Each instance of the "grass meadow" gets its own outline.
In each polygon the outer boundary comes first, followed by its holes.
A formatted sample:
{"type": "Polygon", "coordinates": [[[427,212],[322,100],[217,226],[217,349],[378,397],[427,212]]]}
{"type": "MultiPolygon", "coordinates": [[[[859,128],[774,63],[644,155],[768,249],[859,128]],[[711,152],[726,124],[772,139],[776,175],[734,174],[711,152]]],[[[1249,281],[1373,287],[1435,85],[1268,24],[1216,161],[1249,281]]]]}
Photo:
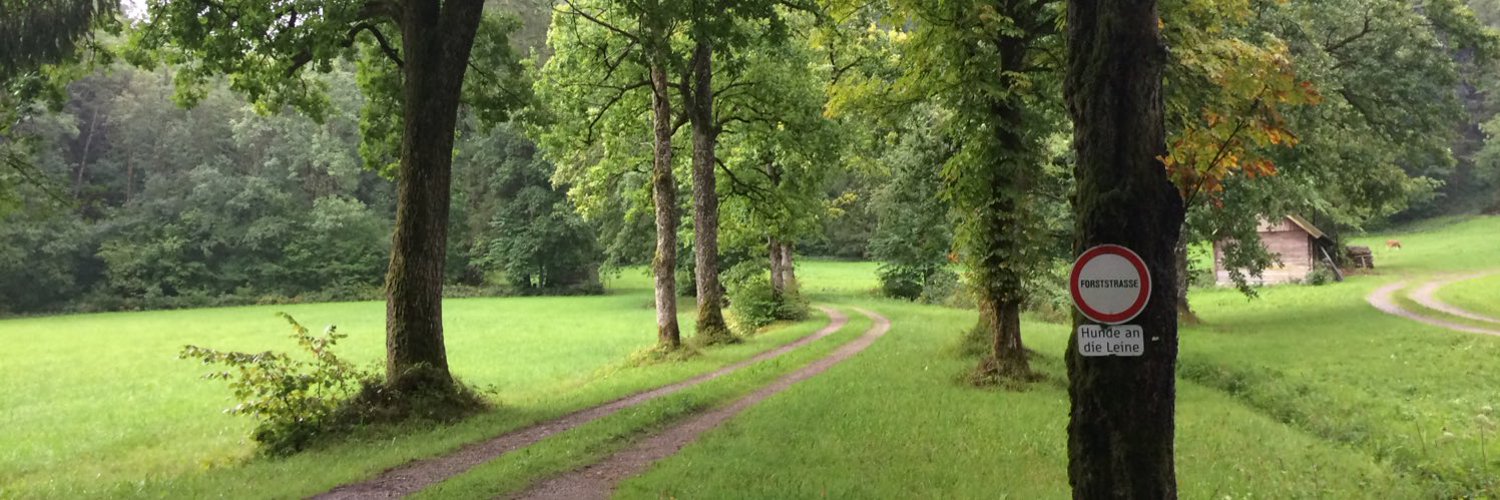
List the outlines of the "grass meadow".
{"type": "MultiPolygon", "coordinates": [[[[826,321],[818,313],[808,322],[777,329],[741,345],[712,350],[688,363],[624,369],[628,355],[655,343],[654,320],[650,292],[634,272],[612,282],[610,295],[595,297],[470,299],[447,300],[445,326],[450,365],[464,382],[490,392],[499,410],[448,428],[397,430],[283,459],[258,458],[248,437],[253,421],[221,412],[233,403],[224,383],[200,379],[207,367],[175,357],[184,343],[240,350],[290,350],[289,328],[274,312],[286,311],[308,326],[334,324],[351,336],[339,346],[348,357],[374,366],[383,360],[383,303],[370,302],[98,314],[0,320],[0,404],[0,497],[245,496],[304,496],[418,457],[428,456],[511,429],[645,389],[694,376],[811,333],[826,321]]],[[[681,317],[685,337],[691,334],[690,308],[681,317]]]]}
{"type": "MultiPolygon", "coordinates": [[[[1495,318],[1500,318],[1500,273],[1479,278],[1459,281],[1439,290],[1436,296],[1445,302],[1465,310],[1495,318]]],[[[1496,262],[1496,267],[1500,270],[1500,262],[1496,262]]]]}
{"type": "MultiPolygon", "coordinates": [[[[1500,264],[1500,217],[1448,221],[1411,232],[1370,235],[1354,243],[1372,244],[1396,235],[1407,248],[1377,252],[1377,271],[1335,285],[1263,287],[1254,300],[1230,289],[1198,289],[1192,297],[1205,324],[1184,329],[1181,340],[1177,452],[1179,480],[1183,498],[1438,498],[1500,496],[1500,453],[1492,410],[1500,405],[1500,338],[1451,332],[1377,312],[1363,300],[1372,289],[1389,282],[1500,264]]],[[[890,498],[1065,498],[1067,396],[1063,360],[1068,327],[1028,321],[1024,340],[1038,353],[1034,366],[1050,378],[1025,392],[977,391],[954,383],[974,362],[954,355],[960,333],[978,319],[973,312],[870,299],[862,283],[823,299],[832,302],[841,294],[891,316],[893,332],[862,355],[752,409],[644,475],[624,484],[618,496],[625,498],[758,498],[777,497],[890,498]]],[[[836,281],[854,284],[868,268],[848,265],[818,269],[836,281]]],[[[1494,300],[1490,288],[1452,291],[1472,301],[1494,300]]]]}
{"type": "MultiPolygon", "coordinates": [[[[460,379],[491,391],[497,410],[451,426],[386,430],[287,458],[257,458],[247,437],[252,421],[220,412],[231,402],[224,384],[200,380],[205,367],[175,358],[183,343],[238,349],[287,349],[286,325],[272,314],[284,310],[309,326],[333,323],[351,335],[344,350],[354,359],[373,364],[381,360],[383,304],[350,303],[43,317],[0,320],[0,473],[0,497],[301,497],[419,458],[623,395],[693,376],[813,332],[825,318],[779,326],[740,345],[710,350],[689,362],[627,369],[622,362],[654,339],[650,292],[638,272],[628,272],[601,297],[464,299],[445,304],[450,363],[460,379]]],[[[1231,289],[1197,289],[1191,298],[1204,323],[1182,330],[1177,444],[1179,480],[1183,498],[1359,498],[1500,497],[1500,414],[1500,337],[1457,333],[1380,313],[1365,303],[1365,295],[1389,282],[1500,268],[1500,218],[1469,218],[1365,236],[1352,242],[1375,246],[1377,270],[1329,285],[1267,287],[1252,300],[1231,289]],[[1384,250],[1385,239],[1401,239],[1403,250],[1384,250]]],[[[628,445],[632,439],[707,407],[722,405],[834,349],[870,325],[850,307],[872,308],[893,320],[892,332],[858,356],[761,403],[621,487],[617,496],[628,498],[1060,498],[1068,496],[1066,465],[1067,391],[1063,358],[1069,326],[1028,320],[1023,336],[1046,380],[1020,392],[972,389],[957,382],[975,361],[956,354],[960,333],[976,320],[975,312],[877,298],[874,263],[803,260],[798,266],[805,293],[852,316],[841,332],[776,359],[557,435],[422,492],[425,498],[479,498],[512,493],[549,474],[577,467],[628,445]]],[[[1496,314],[1500,276],[1454,283],[1438,297],[1476,312],[1496,314]]]]}

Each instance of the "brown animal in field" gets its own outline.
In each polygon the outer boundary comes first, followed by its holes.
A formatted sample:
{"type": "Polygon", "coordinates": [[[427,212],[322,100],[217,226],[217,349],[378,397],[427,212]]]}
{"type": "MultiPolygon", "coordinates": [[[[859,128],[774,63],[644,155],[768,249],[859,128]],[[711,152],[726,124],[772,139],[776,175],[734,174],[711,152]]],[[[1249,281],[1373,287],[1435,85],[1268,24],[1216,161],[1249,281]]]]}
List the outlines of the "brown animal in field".
{"type": "Polygon", "coordinates": [[[1392,239],[1390,240],[1386,240],[1386,245],[1388,249],[1403,249],[1401,242],[1398,240],[1392,239]]]}

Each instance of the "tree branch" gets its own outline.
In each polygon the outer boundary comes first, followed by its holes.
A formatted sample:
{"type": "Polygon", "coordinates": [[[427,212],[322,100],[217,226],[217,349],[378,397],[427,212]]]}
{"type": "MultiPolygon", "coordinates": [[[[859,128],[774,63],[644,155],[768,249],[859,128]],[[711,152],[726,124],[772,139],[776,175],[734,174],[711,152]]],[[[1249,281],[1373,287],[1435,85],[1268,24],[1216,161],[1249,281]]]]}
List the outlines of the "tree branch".
{"type": "Polygon", "coordinates": [[[624,37],[634,42],[639,43],[639,38],[633,34],[610,23],[604,21],[595,16],[589,14],[575,4],[570,0],[562,0],[569,8],[568,10],[554,9],[555,12],[581,17],[595,24],[624,37]]]}
{"type": "Polygon", "coordinates": [[[375,25],[367,22],[363,22],[353,26],[349,32],[349,41],[348,45],[352,45],[357,35],[361,31],[367,31],[375,38],[384,54],[399,67],[403,67],[404,63],[397,50],[390,44],[388,39],[383,34],[375,25]]]}

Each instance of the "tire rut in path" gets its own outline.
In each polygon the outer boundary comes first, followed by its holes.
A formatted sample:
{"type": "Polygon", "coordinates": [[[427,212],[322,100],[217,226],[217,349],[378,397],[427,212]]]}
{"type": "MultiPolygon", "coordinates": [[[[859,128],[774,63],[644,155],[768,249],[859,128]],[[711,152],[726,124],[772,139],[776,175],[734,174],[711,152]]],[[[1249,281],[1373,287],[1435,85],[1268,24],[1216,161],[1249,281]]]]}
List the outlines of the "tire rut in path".
{"type": "Polygon", "coordinates": [[[323,500],[397,498],[406,496],[518,449],[528,446],[557,433],[563,432],[613,414],[729,374],[756,363],[774,358],[828,336],[843,328],[848,323],[848,316],[835,309],[817,306],[830,320],[829,324],[815,333],[703,375],[647,391],[502,434],[484,441],[464,446],[454,452],[438,457],[417,460],[388,470],[369,480],[340,486],[311,498],[323,500]]]}
{"type": "Polygon", "coordinates": [[[813,377],[864,350],[890,329],[890,321],[875,312],[854,308],[875,322],[862,337],[841,346],[831,354],[778,379],[770,384],[728,405],[690,418],[644,440],[597,463],[545,480],[510,498],[533,500],[589,500],[609,498],[620,482],[643,472],[656,462],[672,455],[704,433],[714,428],[748,408],[802,381],[813,377]]]}
{"type": "Polygon", "coordinates": [[[1385,313],[1453,331],[1500,336],[1500,330],[1494,330],[1476,327],[1421,315],[1401,307],[1392,296],[1406,285],[1407,281],[1399,281],[1381,287],[1372,292],[1367,298],[1368,303],[1385,313]]]}

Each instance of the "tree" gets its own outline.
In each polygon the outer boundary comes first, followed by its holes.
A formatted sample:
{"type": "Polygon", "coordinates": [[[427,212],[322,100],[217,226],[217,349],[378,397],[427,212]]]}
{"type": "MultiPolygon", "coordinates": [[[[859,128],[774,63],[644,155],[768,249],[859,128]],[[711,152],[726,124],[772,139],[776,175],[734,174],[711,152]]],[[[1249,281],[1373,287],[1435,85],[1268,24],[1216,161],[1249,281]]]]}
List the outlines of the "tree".
{"type": "Polygon", "coordinates": [[[16,127],[37,113],[36,102],[42,101],[56,109],[66,98],[64,87],[67,82],[80,77],[86,65],[77,63],[98,60],[107,63],[111,54],[101,48],[95,37],[96,31],[105,34],[117,32],[119,25],[115,16],[120,6],[115,0],[0,0],[0,37],[7,41],[0,49],[0,214],[19,203],[18,187],[29,184],[56,201],[64,201],[61,191],[29,158],[36,147],[35,138],[17,131],[16,127]]]}
{"type": "Polygon", "coordinates": [[[9,83],[14,79],[43,67],[75,60],[80,49],[97,49],[93,35],[96,29],[113,29],[118,27],[114,15],[120,8],[117,0],[4,0],[0,6],[5,15],[0,17],[0,34],[8,41],[0,50],[0,82],[9,83]]]}
{"type": "MultiPolygon", "coordinates": [[[[1163,160],[1189,211],[1203,216],[1186,218],[1175,251],[1177,273],[1176,302],[1179,315],[1187,322],[1198,322],[1187,299],[1191,278],[1188,250],[1191,243],[1234,235],[1237,242],[1226,247],[1225,262],[1235,265],[1230,271],[1244,292],[1253,293],[1238,265],[1247,263],[1258,272],[1271,258],[1250,234],[1226,231],[1239,224],[1209,225],[1236,212],[1223,210],[1225,187],[1241,185],[1278,173],[1272,154],[1277,147],[1292,147],[1300,139],[1289,127],[1285,113],[1292,107],[1317,104],[1322,97],[1309,82],[1298,78],[1289,49],[1278,37],[1247,27],[1255,12],[1249,4],[1227,4],[1209,1],[1182,0],[1165,2],[1164,37],[1174,49],[1167,70],[1166,118],[1170,153],[1163,160]]],[[[1263,217],[1280,217],[1281,213],[1251,214],[1252,226],[1263,217]]]]}
{"type": "Polygon", "coordinates": [[[953,238],[951,203],[942,197],[943,183],[940,167],[953,156],[955,147],[928,124],[945,120],[939,109],[931,105],[926,112],[918,109],[896,143],[880,159],[891,171],[891,177],[876,194],[874,201],[879,213],[879,226],[869,245],[872,255],[882,263],[877,271],[885,295],[914,300],[927,296],[932,281],[945,274],[954,279],[949,269],[953,238]]]}
{"type": "MultiPolygon", "coordinates": [[[[180,93],[191,103],[195,90],[214,75],[231,75],[231,86],[268,110],[292,105],[320,119],[326,111],[325,85],[303,73],[330,71],[336,59],[355,59],[359,43],[373,48],[362,54],[381,54],[386,65],[362,64],[362,80],[377,79],[372,73],[385,72],[386,93],[376,93],[370,101],[402,116],[399,135],[389,126],[382,129],[366,124],[366,142],[375,136],[399,137],[396,219],[386,282],[387,314],[386,382],[389,387],[441,392],[455,391],[445,353],[441,302],[449,210],[452,151],[460,103],[468,100],[484,117],[499,122],[522,98],[521,90],[496,81],[496,74],[515,73],[506,38],[508,23],[484,16],[482,0],[398,1],[325,0],[312,3],[274,3],[261,0],[152,1],[148,6],[149,18],[133,41],[136,47],[150,51],[175,67],[180,93]],[[465,83],[471,67],[492,82],[487,86],[465,83]]],[[[146,62],[144,52],[136,60],[146,62]]]]}
{"type": "MultiPolygon", "coordinates": [[[[911,104],[932,97],[950,113],[940,126],[956,149],[943,165],[944,194],[951,202],[959,223],[954,239],[970,272],[970,282],[979,301],[980,319],[975,329],[989,341],[990,351],[977,368],[973,380],[983,383],[1032,378],[1020,332],[1020,311],[1027,298],[1027,278],[1042,271],[1047,264],[1044,228],[1038,209],[1045,184],[1044,165],[1049,162],[1044,138],[1062,126],[1050,90],[1057,85],[1056,61],[1047,48],[1058,43],[1057,23],[1060,13],[1056,2],[954,0],[942,2],[897,2],[898,13],[891,25],[913,27],[909,33],[898,33],[903,54],[900,76],[887,84],[874,86],[879,99],[911,104]]],[[[867,83],[852,79],[847,85],[857,91],[868,91],[867,83]]]]}
{"type": "Polygon", "coordinates": [[[785,36],[772,2],[710,2],[652,3],[571,1],[557,11],[550,43],[555,53],[544,68],[537,87],[550,117],[540,129],[541,141],[560,168],[557,179],[573,185],[571,194],[586,214],[600,207],[602,201],[628,187],[619,183],[649,157],[632,145],[644,142],[635,128],[649,124],[652,131],[651,177],[658,245],[652,264],[656,282],[659,345],[674,350],[680,341],[675,316],[678,208],[672,140],[683,126],[688,127],[693,153],[688,161],[693,191],[693,275],[699,309],[697,329],[700,344],[734,341],[722,317],[723,294],[719,276],[719,192],[717,171],[724,168],[717,149],[728,124],[776,118],[752,114],[761,109],[751,102],[774,89],[743,77],[751,49],[759,40],[785,36]]]}
{"type": "Polygon", "coordinates": [[[547,116],[538,118],[538,141],[559,169],[555,179],[573,186],[569,193],[587,217],[603,207],[603,202],[619,189],[622,174],[646,164],[656,231],[656,245],[651,267],[654,277],[658,348],[667,352],[681,347],[675,276],[677,253],[678,206],[672,137],[685,122],[674,113],[672,91],[675,86],[668,71],[673,67],[672,37],[681,25],[677,11],[662,2],[568,1],[554,13],[549,41],[553,54],[542,69],[536,88],[547,116]],[[652,145],[646,152],[635,146],[643,143],[652,145]],[[650,127],[649,140],[638,131],[650,127]]]}
{"type": "MultiPolygon", "coordinates": [[[[1163,115],[1162,77],[1168,54],[1161,37],[1155,0],[1069,0],[1067,7],[1067,72],[1065,92],[1074,127],[1076,193],[1074,203],[1076,218],[1075,253],[1100,244],[1118,244],[1134,250],[1145,260],[1154,284],[1176,283],[1173,251],[1184,215],[1182,200],[1167,175],[1161,159],[1167,155],[1163,115]]],[[[1175,498],[1177,493],[1174,467],[1175,371],[1177,352],[1177,319],[1171,286],[1155,286],[1144,311],[1133,321],[1145,331],[1145,351],[1141,357],[1082,357],[1076,336],[1070,339],[1066,360],[1070,385],[1069,476],[1075,498],[1175,498]]],[[[1074,328],[1086,321],[1075,312],[1074,328]]]]}
{"type": "Polygon", "coordinates": [[[455,160],[456,179],[461,180],[455,189],[464,217],[455,221],[468,234],[459,245],[468,255],[471,268],[463,274],[477,274],[481,279],[492,272],[500,275],[513,292],[524,294],[602,292],[598,277],[599,253],[595,232],[577,213],[566,198],[567,185],[554,186],[551,181],[555,168],[537,153],[535,145],[508,126],[499,126],[487,132],[473,131],[462,138],[462,153],[455,160]]]}
{"type": "MultiPolygon", "coordinates": [[[[706,344],[736,342],[721,313],[724,300],[719,267],[719,197],[716,172],[720,163],[717,152],[718,144],[728,118],[719,110],[722,99],[716,95],[744,85],[756,86],[755,82],[739,81],[737,69],[745,64],[751,43],[762,38],[784,38],[785,28],[775,8],[776,3],[767,1],[737,1],[695,0],[688,3],[686,31],[693,47],[679,83],[687,121],[690,126],[693,147],[692,168],[694,211],[694,238],[696,295],[698,304],[697,335],[706,344]],[[715,87],[716,67],[725,69],[731,83],[715,87]]],[[[744,114],[735,118],[748,121],[744,114]]]]}

